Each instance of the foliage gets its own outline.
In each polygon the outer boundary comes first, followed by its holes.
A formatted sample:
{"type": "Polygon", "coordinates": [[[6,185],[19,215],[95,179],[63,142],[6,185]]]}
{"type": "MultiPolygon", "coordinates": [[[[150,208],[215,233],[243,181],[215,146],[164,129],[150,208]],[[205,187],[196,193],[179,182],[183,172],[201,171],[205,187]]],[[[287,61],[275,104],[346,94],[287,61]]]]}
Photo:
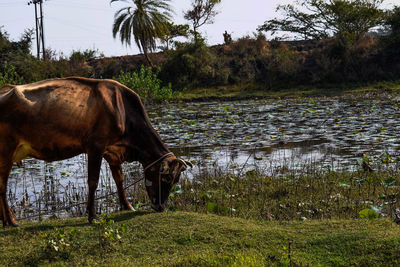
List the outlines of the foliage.
{"type": "Polygon", "coordinates": [[[30,50],[31,44],[33,37],[33,30],[29,29],[25,30],[21,37],[19,41],[15,42],[14,41],[10,41],[9,38],[8,33],[1,28],[0,26],[0,62],[9,62],[12,57],[30,54],[30,50]]]}
{"type": "Polygon", "coordinates": [[[368,208],[364,209],[359,212],[360,218],[371,219],[375,219],[379,217],[379,213],[372,209],[368,208]]]}
{"type": "Polygon", "coordinates": [[[163,65],[161,75],[162,79],[171,81],[177,88],[189,87],[205,83],[207,81],[212,79],[212,73],[213,69],[211,65],[213,60],[209,50],[203,41],[199,41],[195,43],[177,43],[176,50],[169,52],[167,62],[163,65]]]}
{"type": "Polygon", "coordinates": [[[158,77],[158,71],[154,72],[151,67],[145,67],[142,65],[139,72],[126,73],[121,70],[120,75],[116,79],[140,95],[144,100],[149,101],[164,101],[169,99],[172,95],[172,91],[171,84],[168,84],[168,86],[162,86],[161,81],[158,77]]]}
{"type": "MultiPolygon", "coordinates": [[[[20,77],[24,77],[25,79],[29,79],[29,75],[31,64],[35,59],[30,53],[30,49],[33,36],[33,30],[25,30],[21,37],[19,41],[11,41],[7,33],[0,28],[0,73],[2,73],[3,77],[8,76],[10,79],[11,72],[17,72],[20,77]]],[[[14,81],[12,80],[8,83],[13,83],[14,81]]],[[[15,78],[14,74],[11,75],[15,78]]]]}
{"type": "Polygon", "coordinates": [[[283,81],[289,81],[296,78],[302,58],[298,55],[291,49],[285,45],[281,45],[281,46],[275,49],[271,50],[270,56],[262,61],[264,65],[267,70],[267,74],[259,78],[259,79],[267,84],[269,88],[272,88],[283,81]]]}
{"type": "Polygon", "coordinates": [[[215,9],[217,4],[219,4],[222,0],[193,0],[192,3],[191,9],[187,10],[184,14],[185,19],[190,21],[193,27],[193,31],[195,40],[196,41],[200,38],[199,34],[198,29],[205,24],[209,24],[213,23],[213,18],[219,13],[215,9]]]}
{"type": "Polygon", "coordinates": [[[16,71],[14,66],[9,66],[11,67],[6,68],[4,73],[1,73],[0,71],[0,87],[1,87],[7,84],[17,85],[19,84],[23,84],[23,79],[16,71]]]}
{"type": "Polygon", "coordinates": [[[96,230],[99,243],[99,245],[101,248],[106,250],[113,249],[115,244],[117,244],[121,239],[121,234],[125,233],[128,227],[124,224],[118,228],[117,229],[114,221],[114,219],[113,221],[114,216],[106,214],[103,214],[98,220],[94,220],[93,225],[94,226],[96,230]]]}
{"type": "Polygon", "coordinates": [[[384,23],[390,27],[390,34],[394,36],[398,39],[400,38],[400,6],[396,6],[392,11],[390,11],[389,15],[384,23]]]}
{"type": "Polygon", "coordinates": [[[74,50],[71,54],[69,58],[70,61],[73,62],[81,62],[93,60],[99,57],[101,58],[105,56],[98,51],[100,50],[87,49],[83,51],[78,50],[76,51],[74,50]]]}
{"type": "Polygon", "coordinates": [[[164,50],[168,50],[173,47],[173,39],[179,37],[188,37],[189,31],[189,25],[185,24],[183,25],[181,24],[177,25],[171,22],[168,22],[168,31],[161,37],[161,41],[165,44],[165,47],[161,48],[164,50]]]}
{"type": "MultiPolygon", "coordinates": [[[[127,6],[118,10],[115,14],[115,18],[113,26],[113,33],[114,39],[119,32],[121,42],[131,46],[131,39],[133,35],[136,44],[144,54],[149,64],[153,66],[152,62],[148,56],[148,51],[153,51],[156,47],[156,38],[162,38],[169,31],[168,26],[168,22],[170,22],[171,16],[171,9],[168,3],[170,0],[155,1],[157,0],[133,0],[134,6],[127,6]]],[[[125,0],[111,0],[110,3],[121,1],[129,2],[125,0]]]]}
{"type": "MultiPolygon", "coordinates": [[[[0,29],[0,73],[2,73],[3,80],[6,79],[11,79],[5,83],[28,83],[50,78],[76,75],[79,76],[89,76],[91,73],[91,67],[86,64],[77,64],[74,62],[70,62],[64,58],[60,57],[59,59],[46,57],[48,58],[43,61],[39,60],[30,53],[30,49],[33,38],[32,37],[32,30],[26,30],[19,41],[13,41],[9,39],[8,34],[0,29]]],[[[46,54],[51,55],[51,52],[46,54]]]]}
{"type": "Polygon", "coordinates": [[[388,35],[384,37],[384,41],[388,51],[389,57],[396,56],[400,56],[400,48],[399,50],[400,44],[400,6],[398,6],[389,12],[389,13],[385,21],[385,24],[388,29],[387,28],[388,35]]]}
{"type": "Polygon", "coordinates": [[[57,229],[57,227],[54,231],[47,234],[42,237],[44,240],[44,245],[42,254],[42,258],[48,260],[55,261],[61,259],[68,259],[72,251],[79,248],[80,244],[77,240],[80,233],[77,229],[73,229],[69,231],[65,231],[64,229],[57,229]]]}
{"type": "Polygon", "coordinates": [[[295,2],[296,6],[290,4],[286,5],[279,5],[276,10],[283,13],[283,19],[272,19],[267,21],[257,29],[263,31],[270,32],[274,34],[281,31],[294,33],[295,34],[300,34],[303,38],[322,39],[334,36],[337,36],[348,41],[353,38],[357,40],[374,27],[381,24],[384,17],[384,13],[379,7],[384,0],[312,0],[298,1],[295,2]]]}

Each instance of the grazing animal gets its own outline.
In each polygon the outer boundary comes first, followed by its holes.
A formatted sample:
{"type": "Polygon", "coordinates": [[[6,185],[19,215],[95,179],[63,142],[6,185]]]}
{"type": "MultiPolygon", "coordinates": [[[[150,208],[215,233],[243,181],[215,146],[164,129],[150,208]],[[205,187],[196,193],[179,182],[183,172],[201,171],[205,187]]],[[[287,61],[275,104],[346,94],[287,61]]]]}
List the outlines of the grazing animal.
{"type": "Polygon", "coordinates": [[[7,181],[14,162],[19,162],[28,156],[47,161],[54,161],[66,159],[85,152],[88,157],[88,217],[90,224],[96,217],[94,201],[103,157],[108,163],[117,187],[121,208],[127,210],[133,210],[126,197],[123,185],[124,179],[121,166],[123,162],[139,161],[144,167],[145,184],[153,209],[157,211],[163,211],[172,186],[178,182],[181,173],[190,163],[174,156],[163,142],[152,126],[139,96],[127,87],[113,80],[90,79],[76,77],[52,79],[30,84],[14,86],[8,85],[0,88],[0,218],[4,226],[17,226],[9,207],[6,194],[7,190],[7,181]]]}

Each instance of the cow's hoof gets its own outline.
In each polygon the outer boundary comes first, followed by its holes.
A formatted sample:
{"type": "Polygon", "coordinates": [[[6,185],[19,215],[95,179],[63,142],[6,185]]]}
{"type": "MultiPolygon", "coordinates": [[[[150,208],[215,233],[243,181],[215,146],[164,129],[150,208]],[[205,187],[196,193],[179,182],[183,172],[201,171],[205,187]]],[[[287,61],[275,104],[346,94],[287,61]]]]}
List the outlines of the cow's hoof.
{"type": "Polygon", "coordinates": [[[96,216],[92,216],[94,217],[90,217],[88,218],[89,224],[92,224],[94,220],[95,221],[99,221],[99,218],[96,216]]]}
{"type": "Polygon", "coordinates": [[[18,226],[20,225],[15,222],[12,221],[10,222],[5,223],[7,222],[3,222],[3,227],[20,227],[18,226]]]}
{"type": "Polygon", "coordinates": [[[137,211],[131,206],[133,205],[127,204],[129,205],[125,205],[121,206],[121,211],[137,211]]]}

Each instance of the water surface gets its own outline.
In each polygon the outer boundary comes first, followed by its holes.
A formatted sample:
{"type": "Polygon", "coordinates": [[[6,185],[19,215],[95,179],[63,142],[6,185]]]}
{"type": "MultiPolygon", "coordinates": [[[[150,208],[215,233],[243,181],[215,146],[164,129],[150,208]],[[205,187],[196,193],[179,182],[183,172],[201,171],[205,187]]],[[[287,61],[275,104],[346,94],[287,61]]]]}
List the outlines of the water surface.
{"type": "MultiPolygon", "coordinates": [[[[345,169],[355,170],[359,168],[358,162],[362,156],[367,157],[374,163],[390,162],[395,165],[399,155],[400,141],[398,136],[400,112],[397,101],[390,99],[370,100],[330,98],[329,99],[263,100],[249,100],[241,101],[163,104],[148,107],[149,117],[163,139],[176,154],[194,162],[197,166],[187,174],[189,178],[194,178],[201,170],[217,168],[233,172],[241,172],[256,168],[263,170],[271,175],[284,175],[284,171],[302,171],[310,166],[314,168],[345,169]]],[[[85,211],[84,205],[70,206],[85,201],[87,192],[86,159],[83,155],[59,162],[46,163],[32,159],[25,159],[23,168],[14,167],[9,180],[9,198],[14,211],[19,217],[48,213],[59,216],[82,215],[85,211]]],[[[103,196],[116,190],[107,166],[103,164],[97,196],[103,196]]],[[[142,167],[138,164],[125,164],[126,183],[129,184],[142,176],[142,167]]],[[[99,210],[108,212],[118,208],[118,203],[113,195],[99,202],[99,210]]],[[[136,185],[128,193],[133,201],[138,190],[136,185]]]]}

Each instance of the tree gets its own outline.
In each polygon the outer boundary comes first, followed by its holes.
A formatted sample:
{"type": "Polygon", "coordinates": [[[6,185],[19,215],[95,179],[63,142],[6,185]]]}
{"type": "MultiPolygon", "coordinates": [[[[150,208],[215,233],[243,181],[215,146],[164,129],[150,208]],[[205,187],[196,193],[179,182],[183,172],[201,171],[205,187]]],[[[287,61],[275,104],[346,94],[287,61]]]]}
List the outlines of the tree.
{"type": "Polygon", "coordinates": [[[268,32],[275,34],[281,31],[299,34],[305,39],[321,39],[330,37],[349,38],[355,40],[359,39],[372,28],[379,25],[383,22],[384,16],[383,10],[379,8],[383,0],[307,0],[301,1],[297,0],[294,5],[278,5],[277,10],[283,13],[283,19],[274,18],[266,21],[263,25],[259,26],[258,30],[268,32]]]}
{"type": "MultiPolygon", "coordinates": [[[[131,46],[131,39],[133,34],[135,43],[144,54],[147,61],[151,66],[154,66],[147,52],[156,50],[156,39],[164,36],[168,30],[167,25],[171,18],[171,13],[172,11],[168,2],[171,0],[131,0],[133,6],[127,6],[118,10],[115,14],[113,28],[113,36],[115,39],[119,32],[121,42],[131,46]]],[[[131,2],[127,0],[111,0],[110,3],[117,2],[131,2]]]]}
{"type": "Polygon", "coordinates": [[[171,22],[169,22],[167,26],[168,30],[163,37],[160,38],[161,40],[165,45],[165,50],[169,50],[171,44],[173,39],[177,37],[188,37],[189,27],[190,26],[186,24],[182,25],[182,24],[177,25],[171,22]]]}
{"type": "Polygon", "coordinates": [[[390,55],[400,55],[400,6],[396,6],[394,9],[389,12],[385,21],[385,25],[387,28],[388,35],[384,37],[388,51],[390,55]]]}
{"type": "Polygon", "coordinates": [[[193,31],[195,40],[197,42],[199,35],[198,28],[205,24],[209,24],[213,23],[213,18],[219,13],[215,9],[216,5],[220,3],[222,0],[193,0],[192,4],[192,8],[184,13],[184,18],[190,21],[193,27],[193,31]]]}
{"type": "Polygon", "coordinates": [[[10,71],[13,73],[18,73],[19,75],[28,77],[28,73],[33,73],[30,63],[34,62],[34,57],[30,53],[31,44],[33,39],[33,35],[34,31],[30,29],[25,30],[21,37],[20,37],[19,41],[14,41],[10,40],[7,32],[0,27],[0,73],[3,73],[3,81],[4,79],[4,75],[11,74],[10,71]]]}

